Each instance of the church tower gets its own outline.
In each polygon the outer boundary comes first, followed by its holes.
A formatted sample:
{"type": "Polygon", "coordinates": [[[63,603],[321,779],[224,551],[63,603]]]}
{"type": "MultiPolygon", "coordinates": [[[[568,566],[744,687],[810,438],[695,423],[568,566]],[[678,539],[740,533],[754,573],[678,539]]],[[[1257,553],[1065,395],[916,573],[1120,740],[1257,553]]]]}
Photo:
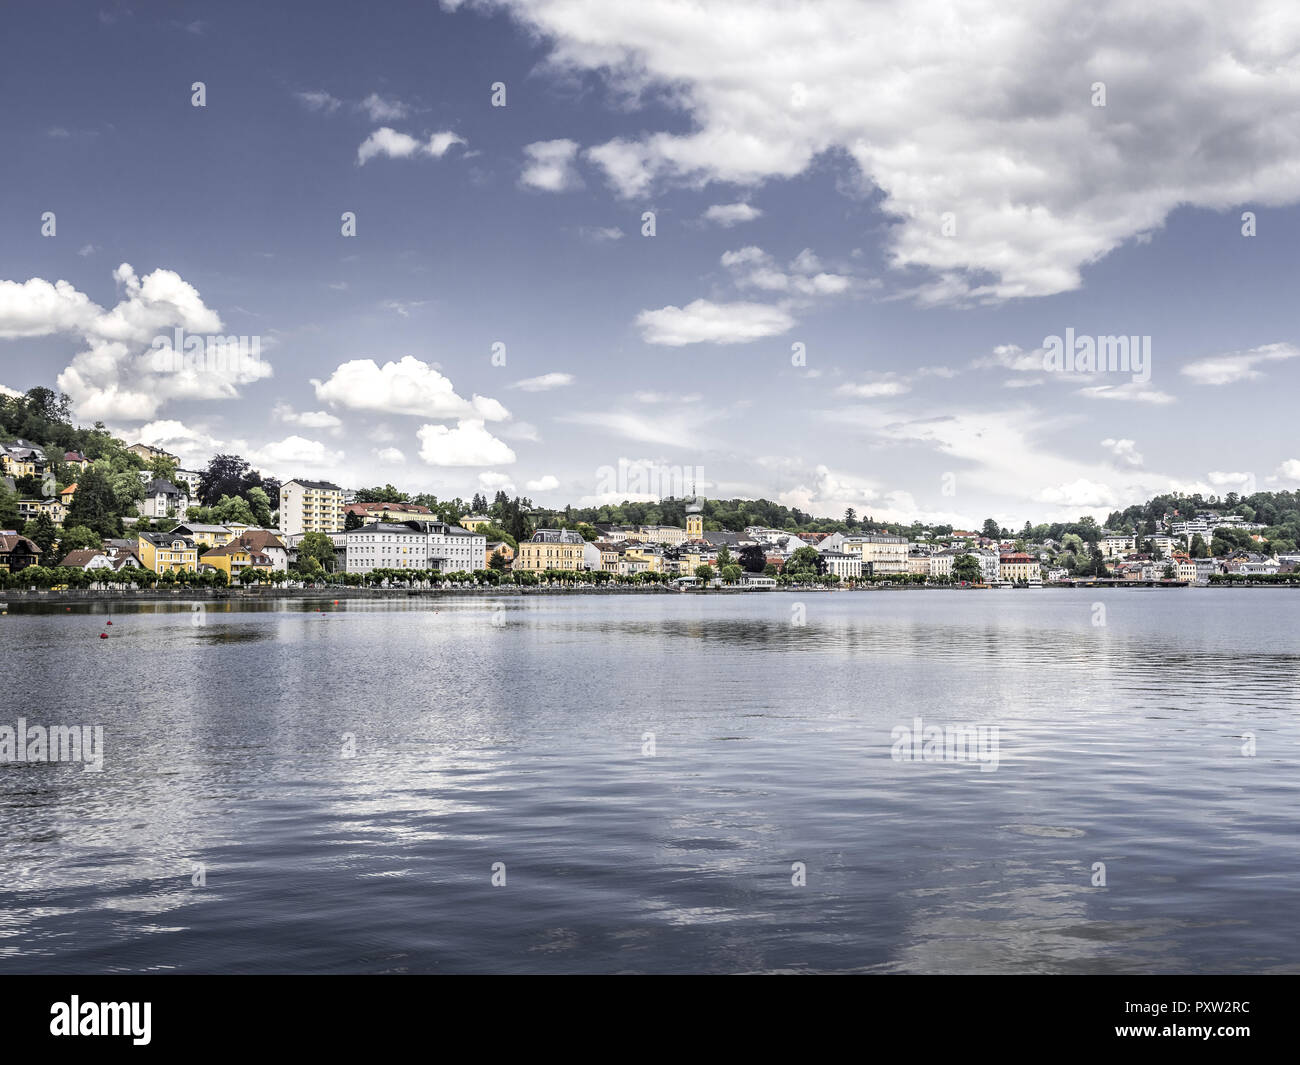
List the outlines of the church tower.
{"type": "Polygon", "coordinates": [[[685,507],[686,540],[698,540],[703,538],[703,527],[702,504],[698,497],[694,497],[685,507]]]}

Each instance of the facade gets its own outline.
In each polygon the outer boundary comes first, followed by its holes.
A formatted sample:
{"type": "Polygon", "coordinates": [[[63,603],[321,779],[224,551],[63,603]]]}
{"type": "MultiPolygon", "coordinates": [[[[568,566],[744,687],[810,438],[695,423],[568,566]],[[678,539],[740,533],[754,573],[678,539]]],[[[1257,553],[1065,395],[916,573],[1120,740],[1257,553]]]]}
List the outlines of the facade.
{"type": "Polygon", "coordinates": [[[7,572],[18,572],[31,565],[40,564],[41,549],[30,539],[13,531],[2,531],[0,535],[0,570],[7,572]]]}
{"type": "Polygon", "coordinates": [[[427,535],[413,523],[393,523],[376,522],[345,532],[346,548],[346,572],[364,574],[379,569],[429,569],[429,543],[427,535]]]}
{"type": "Polygon", "coordinates": [[[913,552],[907,556],[908,574],[930,577],[931,573],[931,555],[913,552]]]}
{"type": "Polygon", "coordinates": [[[861,555],[856,553],[832,550],[823,552],[821,556],[825,563],[827,573],[837,576],[842,580],[859,580],[863,574],[863,565],[861,555]]]}
{"type": "Polygon", "coordinates": [[[862,559],[864,576],[907,573],[909,544],[906,537],[883,534],[868,534],[845,538],[842,550],[860,553],[862,559]]]}
{"type": "Polygon", "coordinates": [[[1101,538],[1099,546],[1104,557],[1109,558],[1126,555],[1135,549],[1134,537],[1126,534],[1107,534],[1101,538]]]}
{"type": "Polygon", "coordinates": [[[199,487],[202,473],[177,468],[173,479],[177,486],[183,489],[192,500],[197,500],[199,496],[199,487]]]}
{"type": "Polygon", "coordinates": [[[530,540],[520,543],[514,567],[515,571],[541,572],[548,569],[563,570],[580,570],[585,568],[585,539],[575,530],[539,529],[530,540]]]}
{"type": "Polygon", "coordinates": [[[200,555],[200,565],[224,572],[231,583],[238,581],[242,573],[249,568],[261,569],[269,572],[272,568],[270,558],[250,548],[241,541],[236,540],[225,545],[208,550],[200,555]]]}
{"type": "Polygon", "coordinates": [[[166,459],[179,466],[179,457],[161,449],[152,447],[143,443],[136,443],[125,449],[130,453],[136,455],[147,463],[160,458],[166,459]]]}
{"type": "Polygon", "coordinates": [[[681,545],[687,538],[686,530],[680,527],[660,525],[643,525],[639,527],[639,534],[646,539],[656,542],[673,546],[681,545]]]}
{"type": "Polygon", "coordinates": [[[46,456],[42,448],[28,441],[19,438],[11,443],[0,447],[0,472],[8,476],[17,477],[38,475],[44,472],[46,464],[46,456]]]}
{"type": "Polygon", "coordinates": [[[192,538],[170,533],[138,533],[136,553],[143,567],[158,573],[183,570],[197,572],[199,549],[192,538]]]}
{"type": "Polygon", "coordinates": [[[68,553],[58,564],[63,567],[73,567],[84,570],[109,569],[115,569],[114,560],[105,552],[93,549],[78,549],[68,553]]]}
{"type": "Polygon", "coordinates": [[[698,540],[703,539],[703,527],[702,504],[697,497],[685,506],[685,519],[686,525],[685,540],[698,540]]]}
{"type": "Polygon", "coordinates": [[[489,515],[479,514],[466,514],[459,517],[459,526],[471,531],[477,532],[479,528],[492,524],[493,520],[489,515]]]}
{"type": "Polygon", "coordinates": [[[345,522],[348,515],[354,515],[361,520],[363,524],[376,522],[393,523],[400,523],[412,520],[425,521],[436,520],[432,510],[427,506],[407,503],[385,502],[376,502],[358,503],[354,502],[343,506],[345,522]]]}
{"type": "Polygon", "coordinates": [[[65,451],[62,460],[64,464],[75,466],[83,472],[90,465],[90,461],[84,454],[79,451],[65,451]]]}
{"type": "Polygon", "coordinates": [[[283,572],[287,570],[288,562],[288,551],[286,546],[273,532],[263,529],[251,529],[238,533],[237,538],[251,554],[264,556],[270,569],[283,572]]]}
{"type": "Polygon", "coordinates": [[[1002,580],[1001,569],[1001,562],[999,553],[991,550],[980,550],[970,552],[980,564],[982,582],[990,584],[1002,580]]]}
{"type": "Polygon", "coordinates": [[[280,490],[279,529],[283,535],[293,535],[310,532],[333,532],[342,530],[345,522],[342,490],[331,482],[294,479],[282,485],[280,490]]]}
{"type": "Polygon", "coordinates": [[[172,533],[182,535],[193,539],[200,548],[209,549],[225,545],[233,538],[234,534],[228,526],[222,525],[185,522],[172,529],[172,533]]]}
{"type": "Polygon", "coordinates": [[[494,553],[500,553],[508,568],[513,561],[515,556],[514,548],[504,541],[492,541],[485,544],[485,553],[484,568],[487,568],[494,553]]]}
{"type": "Polygon", "coordinates": [[[20,499],[16,501],[16,508],[20,516],[27,520],[42,514],[48,515],[57,527],[62,525],[67,513],[67,507],[60,499],[51,497],[46,499],[20,499]]]}
{"type": "Polygon", "coordinates": [[[435,569],[444,573],[462,571],[472,572],[486,567],[486,537],[454,525],[435,521],[410,521],[398,523],[373,522],[343,534],[346,547],[346,570],[350,573],[367,573],[377,569],[435,569]]]}
{"type": "Polygon", "coordinates": [[[152,479],[145,487],[145,498],[137,504],[137,511],[142,516],[156,519],[175,516],[183,520],[189,505],[189,496],[169,481],[161,479],[152,479]]]}
{"type": "Polygon", "coordinates": [[[1001,554],[1000,561],[1000,580],[1015,583],[1041,583],[1041,565],[1038,559],[1031,555],[1022,553],[1001,554]]]}

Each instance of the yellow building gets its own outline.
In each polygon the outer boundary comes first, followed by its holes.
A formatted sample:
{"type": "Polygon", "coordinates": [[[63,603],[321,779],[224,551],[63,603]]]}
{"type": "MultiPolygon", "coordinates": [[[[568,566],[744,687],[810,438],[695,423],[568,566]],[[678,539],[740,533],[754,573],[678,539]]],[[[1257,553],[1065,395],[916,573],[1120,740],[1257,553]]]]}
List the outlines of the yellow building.
{"type": "Polygon", "coordinates": [[[530,540],[520,543],[513,569],[517,571],[539,572],[550,569],[561,570],[580,570],[584,568],[584,552],[585,542],[582,536],[574,530],[538,529],[530,540]]]}
{"type": "Polygon", "coordinates": [[[1000,580],[1016,583],[1041,583],[1041,567],[1038,559],[1030,555],[1022,553],[1005,554],[1000,557],[1000,580]]]}
{"type": "Polygon", "coordinates": [[[259,569],[269,572],[273,568],[269,557],[255,552],[241,541],[237,540],[204,552],[200,559],[203,564],[226,573],[227,577],[232,583],[237,581],[242,573],[249,568],[259,569]]]}
{"type": "Polygon", "coordinates": [[[198,549],[193,539],[170,533],[138,533],[137,554],[143,567],[158,573],[182,570],[196,572],[198,568],[198,549]]]}
{"type": "Polygon", "coordinates": [[[696,497],[686,507],[686,527],[685,540],[698,540],[703,538],[703,527],[702,504],[696,497]]]}
{"type": "Polygon", "coordinates": [[[665,571],[662,555],[649,548],[628,547],[624,554],[625,573],[653,572],[657,573],[665,571]]]}
{"type": "Polygon", "coordinates": [[[198,548],[209,549],[224,546],[237,536],[235,531],[227,525],[193,523],[188,522],[178,525],[171,531],[171,535],[178,535],[192,539],[198,548]]]}
{"type": "Polygon", "coordinates": [[[477,532],[481,527],[488,526],[493,524],[493,520],[490,516],[478,514],[468,514],[460,516],[459,521],[460,526],[472,532],[477,532]]]}
{"type": "Polygon", "coordinates": [[[515,558],[515,550],[506,541],[495,541],[486,543],[484,568],[488,568],[493,554],[499,553],[509,568],[510,564],[515,558]]]}

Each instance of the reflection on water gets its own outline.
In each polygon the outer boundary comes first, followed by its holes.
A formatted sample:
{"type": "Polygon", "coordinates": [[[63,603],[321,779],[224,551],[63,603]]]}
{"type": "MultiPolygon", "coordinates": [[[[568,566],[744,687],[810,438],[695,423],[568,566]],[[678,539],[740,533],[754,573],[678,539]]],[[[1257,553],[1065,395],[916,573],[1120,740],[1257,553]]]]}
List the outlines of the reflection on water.
{"type": "Polygon", "coordinates": [[[1296,655],[1289,597],[1257,591],[1087,592],[618,597],[537,597],[207,604],[197,625],[187,602],[114,605],[112,629],[99,609],[16,609],[0,621],[10,659],[3,724],[103,724],[107,743],[103,773],[57,764],[0,764],[0,971],[750,971],[1057,972],[1296,971],[1300,963],[1296,655]],[[1002,737],[996,773],[972,764],[892,761],[890,729],[918,717],[937,725],[996,724],[1002,737]],[[1092,626],[1094,597],[1105,598],[1107,626],[1092,626]],[[791,624],[793,603],[803,601],[807,624],[791,624]],[[505,885],[492,887],[493,864],[504,863],[505,885]]]}

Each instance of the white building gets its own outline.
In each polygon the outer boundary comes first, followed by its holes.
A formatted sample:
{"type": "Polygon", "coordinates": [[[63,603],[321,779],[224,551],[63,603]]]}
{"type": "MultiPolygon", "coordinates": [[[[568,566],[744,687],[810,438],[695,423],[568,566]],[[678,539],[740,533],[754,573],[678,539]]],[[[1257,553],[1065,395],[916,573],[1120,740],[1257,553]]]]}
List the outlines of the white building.
{"type": "Polygon", "coordinates": [[[285,483],[280,490],[279,524],[281,534],[290,536],[307,532],[332,532],[344,529],[343,496],[342,491],[338,486],[331,483],[295,479],[285,483]]]}
{"type": "Polygon", "coordinates": [[[412,522],[399,523],[373,523],[346,532],[343,536],[346,546],[346,571],[352,573],[367,573],[377,569],[435,569],[445,573],[459,571],[470,572],[484,568],[487,536],[442,522],[412,522]]]}
{"type": "Polygon", "coordinates": [[[843,580],[856,580],[861,578],[863,569],[862,556],[858,554],[841,551],[827,551],[820,554],[826,565],[828,573],[836,576],[843,580]]]}
{"type": "Polygon", "coordinates": [[[189,504],[189,497],[187,493],[170,482],[162,479],[153,479],[145,487],[145,497],[137,505],[137,511],[142,516],[152,518],[165,518],[174,516],[184,521],[189,504]]]}
{"type": "Polygon", "coordinates": [[[1104,557],[1109,558],[1126,555],[1134,550],[1134,537],[1126,534],[1107,534],[1101,538],[1100,547],[1104,557]]]}

